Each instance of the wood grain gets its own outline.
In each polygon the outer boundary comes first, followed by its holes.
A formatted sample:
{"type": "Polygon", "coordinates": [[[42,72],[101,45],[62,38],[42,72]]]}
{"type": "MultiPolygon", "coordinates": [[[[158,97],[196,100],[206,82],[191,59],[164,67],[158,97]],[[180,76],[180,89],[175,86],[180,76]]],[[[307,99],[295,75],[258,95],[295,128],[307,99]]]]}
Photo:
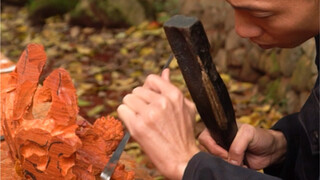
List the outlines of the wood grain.
{"type": "MultiPolygon", "coordinates": [[[[46,61],[46,55],[43,46],[38,44],[30,44],[22,54],[16,66],[16,68],[7,78],[6,85],[1,88],[1,125],[5,139],[6,147],[2,141],[1,155],[7,154],[6,158],[1,158],[1,162],[6,168],[1,169],[2,178],[19,176],[24,179],[62,179],[94,179],[98,178],[104,166],[107,162],[123,136],[123,127],[120,121],[112,117],[101,117],[92,125],[78,115],[79,109],[77,105],[77,101],[76,90],[73,85],[72,81],[68,72],[60,68],[55,70],[44,80],[43,85],[39,85],[39,79],[46,61]],[[8,156],[12,161],[12,165],[8,160],[8,156]],[[15,175],[13,175],[12,169],[15,169],[15,175]]],[[[116,168],[112,179],[117,180],[134,178],[134,171],[125,169],[124,164],[119,163],[116,168]]]]}

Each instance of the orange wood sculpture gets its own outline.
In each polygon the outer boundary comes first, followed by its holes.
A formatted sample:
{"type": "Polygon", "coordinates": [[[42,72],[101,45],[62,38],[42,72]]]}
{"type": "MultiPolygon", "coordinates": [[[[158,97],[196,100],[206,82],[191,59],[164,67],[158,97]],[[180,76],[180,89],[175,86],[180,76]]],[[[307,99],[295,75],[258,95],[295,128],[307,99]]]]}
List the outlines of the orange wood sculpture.
{"type": "MultiPolygon", "coordinates": [[[[76,92],[68,72],[63,69],[56,69],[45,79],[42,86],[38,84],[41,73],[46,62],[46,55],[43,46],[38,44],[30,44],[22,54],[18,62],[15,70],[10,74],[5,87],[1,87],[1,125],[18,175],[25,179],[83,179],[87,180],[94,179],[98,179],[99,175],[123,136],[123,127],[121,122],[112,117],[104,117],[100,118],[92,125],[78,115],[78,110],[76,92]]],[[[123,164],[118,164],[111,179],[134,179],[134,172],[125,170],[123,164]]]]}

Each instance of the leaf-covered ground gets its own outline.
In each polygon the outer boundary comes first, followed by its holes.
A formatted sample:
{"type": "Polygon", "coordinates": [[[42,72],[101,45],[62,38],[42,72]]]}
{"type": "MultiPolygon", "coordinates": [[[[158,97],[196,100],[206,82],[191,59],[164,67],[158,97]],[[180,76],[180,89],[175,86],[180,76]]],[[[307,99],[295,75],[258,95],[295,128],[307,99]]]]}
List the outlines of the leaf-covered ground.
{"type": "MultiPolygon", "coordinates": [[[[127,29],[98,29],[70,26],[66,21],[67,17],[55,17],[47,19],[46,23],[42,28],[36,27],[30,27],[26,18],[28,13],[25,8],[18,9],[14,7],[4,7],[1,13],[1,52],[12,60],[16,61],[27,44],[33,42],[43,44],[46,50],[48,58],[48,62],[46,72],[59,67],[65,68],[70,74],[77,90],[78,100],[78,104],[80,108],[80,115],[91,122],[97,118],[106,115],[111,115],[116,116],[116,108],[120,104],[123,97],[135,87],[142,84],[146,76],[152,73],[159,74],[171,52],[160,23],[154,22],[145,22],[136,27],[131,27],[127,29]]],[[[256,85],[248,83],[236,81],[226,74],[220,74],[228,88],[236,113],[237,120],[240,122],[253,124],[253,125],[268,128],[283,116],[270,101],[267,101],[264,95],[260,94],[256,85]]],[[[149,168],[150,174],[154,177],[162,178],[159,174],[148,160],[139,147],[139,145],[132,140],[127,146],[127,152],[135,157],[137,162],[149,168]]],[[[188,93],[176,61],[174,60],[170,65],[172,81],[189,97],[188,93]]],[[[204,126],[197,117],[197,132],[204,126]]]]}

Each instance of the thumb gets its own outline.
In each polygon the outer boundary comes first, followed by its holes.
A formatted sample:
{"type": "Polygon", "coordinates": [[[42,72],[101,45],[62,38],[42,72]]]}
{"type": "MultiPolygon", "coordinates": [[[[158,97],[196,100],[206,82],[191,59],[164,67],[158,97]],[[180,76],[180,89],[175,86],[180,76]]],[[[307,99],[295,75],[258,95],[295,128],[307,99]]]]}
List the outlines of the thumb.
{"type": "Polygon", "coordinates": [[[170,82],[170,69],[169,68],[165,68],[162,72],[161,74],[161,78],[168,82],[170,82]]]}
{"type": "Polygon", "coordinates": [[[237,165],[241,165],[243,161],[245,154],[245,153],[253,139],[254,135],[254,127],[246,124],[243,124],[239,129],[231,145],[229,150],[229,154],[228,161],[232,164],[237,165]]]}
{"type": "Polygon", "coordinates": [[[199,136],[198,139],[199,143],[205,147],[210,153],[220,157],[220,158],[227,159],[228,159],[228,152],[216,143],[216,141],[212,138],[208,129],[206,127],[199,136]]]}

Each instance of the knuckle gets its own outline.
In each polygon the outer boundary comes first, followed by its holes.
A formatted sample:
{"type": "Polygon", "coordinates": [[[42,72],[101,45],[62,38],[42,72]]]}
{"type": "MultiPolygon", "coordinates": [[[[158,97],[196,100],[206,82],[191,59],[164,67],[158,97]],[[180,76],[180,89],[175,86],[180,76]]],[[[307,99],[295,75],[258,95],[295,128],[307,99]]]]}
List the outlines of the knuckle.
{"type": "Polygon", "coordinates": [[[141,136],[141,134],[142,136],[146,128],[145,122],[142,118],[138,118],[136,122],[131,124],[132,125],[127,128],[130,130],[131,137],[132,135],[135,138],[137,138],[141,136]]]}
{"type": "Polygon", "coordinates": [[[125,96],[124,97],[122,101],[125,103],[127,102],[130,97],[129,98],[130,94],[128,94],[125,96]]]}
{"type": "Polygon", "coordinates": [[[215,142],[210,135],[210,134],[206,129],[202,131],[198,137],[198,140],[200,144],[206,146],[208,144],[213,143],[211,142],[215,143],[215,142]]]}
{"type": "Polygon", "coordinates": [[[168,107],[170,103],[169,99],[164,96],[160,96],[162,97],[159,97],[158,102],[160,107],[159,108],[163,110],[168,108],[168,107]]]}
{"type": "Polygon", "coordinates": [[[203,132],[198,136],[198,140],[201,145],[205,145],[205,138],[203,134],[203,132]]]}
{"type": "Polygon", "coordinates": [[[124,104],[128,104],[130,101],[131,98],[132,100],[133,94],[128,94],[123,98],[123,102],[124,104]]]}
{"type": "Polygon", "coordinates": [[[137,94],[137,93],[141,92],[142,88],[141,86],[134,88],[132,92],[133,94],[137,94]]]}
{"type": "Polygon", "coordinates": [[[235,147],[234,149],[233,147],[232,154],[236,157],[241,156],[244,152],[239,148],[235,147]]]}
{"type": "Polygon", "coordinates": [[[245,135],[252,136],[250,135],[254,134],[255,128],[254,126],[248,124],[244,124],[239,128],[239,132],[243,133],[245,135]]]}
{"type": "Polygon", "coordinates": [[[153,109],[148,110],[147,114],[146,123],[148,125],[150,125],[152,121],[151,120],[159,118],[158,114],[159,116],[159,111],[157,109],[153,108],[153,109]]]}
{"type": "Polygon", "coordinates": [[[120,104],[117,108],[118,115],[119,114],[121,114],[123,112],[124,104],[120,104]]]}
{"type": "Polygon", "coordinates": [[[169,95],[170,98],[174,101],[182,101],[184,97],[183,96],[180,90],[179,90],[175,88],[174,88],[169,95]]]}
{"type": "Polygon", "coordinates": [[[205,131],[207,130],[203,130],[198,137],[198,140],[203,142],[207,137],[208,135],[209,134],[205,131]]]}
{"type": "Polygon", "coordinates": [[[147,76],[145,81],[147,82],[152,81],[154,81],[156,77],[156,75],[155,74],[151,74],[147,76]]]}
{"type": "Polygon", "coordinates": [[[252,126],[248,124],[243,124],[241,127],[242,129],[247,130],[251,128],[252,126]]]}
{"type": "Polygon", "coordinates": [[[187,102],[187,106],[189,107],[189,111],[193,114],[195,114],[197,111],[195,104],[191,103],[192,102],[187,102]]]}
{"type": "Polygon", "coordinates": [[[194,103],[190,102],[191,109],[195,112],[197,111],[196,107],[194,103]]]}
{"type": "Polygon", "coordinates": [[[131,136],[134,138],[139,138],[139,133],[136,129],[130,128],[132,129],[128,128],[131,136]]]}

